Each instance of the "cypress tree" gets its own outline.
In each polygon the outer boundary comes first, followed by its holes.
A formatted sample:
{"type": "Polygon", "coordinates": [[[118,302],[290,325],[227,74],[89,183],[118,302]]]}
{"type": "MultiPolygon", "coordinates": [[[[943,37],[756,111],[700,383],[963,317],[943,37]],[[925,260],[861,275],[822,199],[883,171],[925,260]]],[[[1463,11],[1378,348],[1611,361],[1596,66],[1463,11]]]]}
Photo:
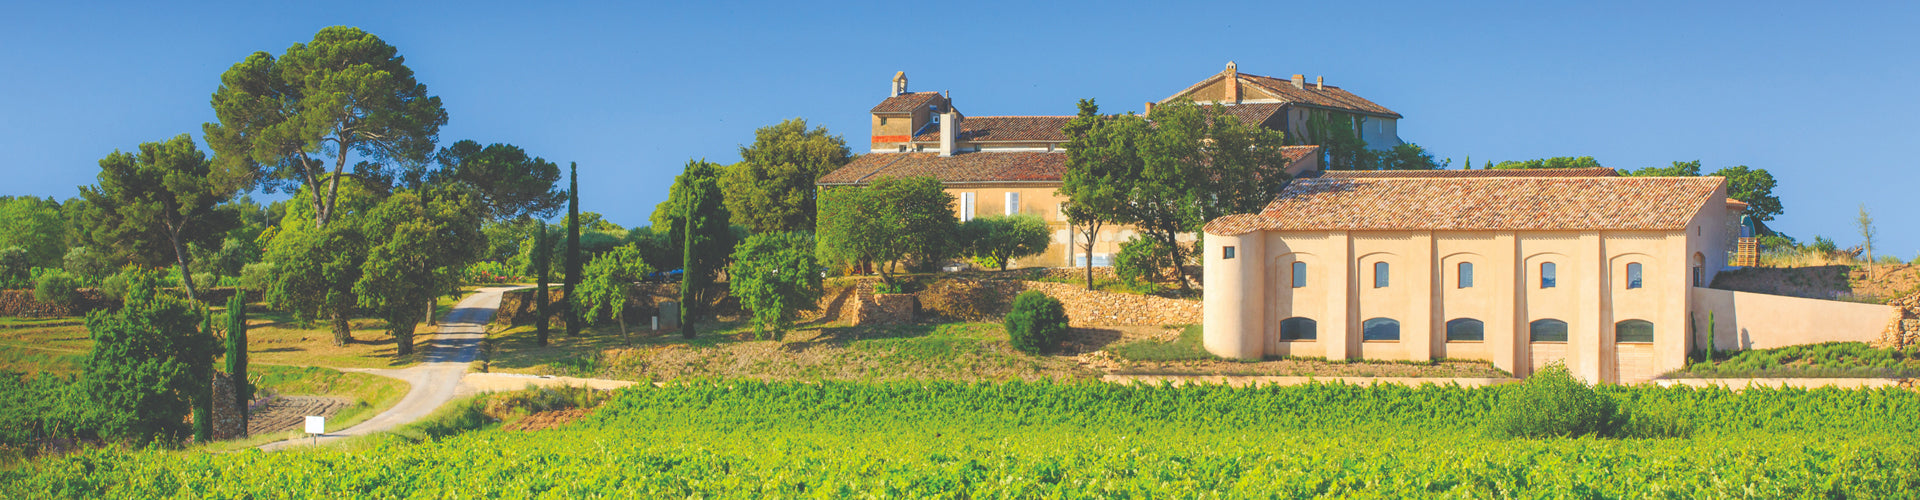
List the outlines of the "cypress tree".
{"type": "Polygon", "coordinates": [[[579,221],[577,171],[577,163],[570,162],[570,178],[568,216],[568,231],[565,256],[566,278],[563,287],[563,291],[566,304],[564,309],[566,329],[568,337],[577,336],[580,328],[579,313],[574,295],[575,287],[580,278],[581,270],[579,239],[579,221]]]}
{"type": "MultiPolygon", "coordinates": [[[[205,360],[195,359],[190,368],[194,374],[196,391],[189,396],[192,401],[193,438],[196,443],[208,443],[212,436],[212,392],[211,387],[213,366],[210,359],[205,360]]],[[[203,309],[201,330],[200,334],[211,338],[218,337],[214,331],[213,320],[210,310],[203,309]]]]}
{"type": "Polygon", "coordinates": [[[534,293],[536,304],[536,324],[537,346],[547,346],[549,338],[549,300],[550,244],[547,240],[548,234],[547,224],[543,221],[536,221],[535,243],[532,257],[537,279],[537,286],[534,293]]]}
{"type": "MultiPolygon", "coordinates": [[[[243,420],[247,415],[247,406],[253,396],[253,389],[248,377],[246,310],[245,290],[236,290],[234,296],[229,299],[227,306],[226,368],[232,382],[236,405],[243,420]]],[[[245,433],[244,426],[241,430],[243,437],[245,433]]]]}
{"type": "Polygon", "coordinates": [[[695,254],[695,243],[702,225],[696,218],[703,216],[698,209],[702,202],[704,191],[697,186],[698,181],[691,180],[691,166],[688,174],[683,175],[689,179],[684,202],[682,223],[683,257],[682,276],[680,283],[680,326],[683,337],[690,339],[696,337],[695,322],[695,292],[700,283],[695,254]]]}

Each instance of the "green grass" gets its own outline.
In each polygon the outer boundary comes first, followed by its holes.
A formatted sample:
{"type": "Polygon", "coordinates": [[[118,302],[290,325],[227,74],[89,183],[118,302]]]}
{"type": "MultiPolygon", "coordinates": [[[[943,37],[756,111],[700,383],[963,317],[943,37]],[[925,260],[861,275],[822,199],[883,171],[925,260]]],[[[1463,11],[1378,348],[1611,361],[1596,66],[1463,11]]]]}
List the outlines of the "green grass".
{"type": "Polygon", "coordinates": [[[1920,377],[1920,353],[1888,349],[1878,349],[1859,342],[1830,342],[1769,349],[1717,353],[1725,357],[1711,361],[1694,363],[1686,368],[1667,374],[1667,378],[1901,378],[1920,377]]]}
{"type": "Polygon", "coordinates": [[[1633,411],[1661,411],[1696,423],[1690,438],[1492,438],[1481,428],[1509,389],[1325,385],[1249,388],[906,381],[894,383],[768,383],[734,380],[631,387],[586,419],[556,430],[522,433],[474,424],[470,405],[431,421],[440,436],[375,436],[343,446],[264,453],[210,454],[178,451],[103,449],[39,462],[0,474],[0,496],[84,498],[405,497],[1000,498],[1913,498],[1920,488],[1920,395],[1903,390],[1712,390],[1604,387],[1599,392],[1633,411]]]}
{"type": "Polygon", "coordinates": [[[1202,327],[1198,325],[1188,325],[1183,330],[1178,339],[1170,342],[1150,339],[1144,339],[1131,342],[1109,349],[1112,353],[1124,359],[1136,361],[1152,361],[1156,362],[1210,360],[1220,359],[1204,349],[1202,327]]]}

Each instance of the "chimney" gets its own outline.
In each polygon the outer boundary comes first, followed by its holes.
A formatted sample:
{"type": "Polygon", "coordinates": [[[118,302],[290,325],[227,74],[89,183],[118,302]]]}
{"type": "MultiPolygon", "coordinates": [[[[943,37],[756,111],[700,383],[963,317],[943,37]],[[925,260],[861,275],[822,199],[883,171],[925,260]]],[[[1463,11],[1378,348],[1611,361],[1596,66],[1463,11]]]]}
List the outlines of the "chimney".
{"type": "Polygon", "coordinates": [[[1324,90],[1324,76],[1316,76],[1316,90],[1324,90]]]}
{"type": "Polygon", "coordinates": [[[1151,115],[1156,103],[1150,101],[1145,103],[1145,110],[1144,114],[1151,115]]]}
{"type": "Polygon", "coordinates": [[[1305,82],[1303,74],[1293,74],[1292,77],[1292,85],[1298,89],[1305,89],[1305,82]]]}
{"type": "Polygon", "coordinates": [[[1224,72],[1226,76],[1224,80],[1225,88],[1225,96],[1224,101],[1234,103],[1240,102],[1240,91],[1238,81],[1237,64],[1230,60],[1224,72]]]}
{"type": "Polygon", "coordinates": [[[890,97],[896,97],[903,93],[907,93],[907,79],[903,71],[898,71],[891,81],[891,92],[890,97]]]}
{"type": "Polygon", "coordinates": [[[940,115],[940,136],[939,156],[944,157],[952,156],[955,150],[957,139],[957,132],[959,128],[960,115],[949,106],[940,115]]]}

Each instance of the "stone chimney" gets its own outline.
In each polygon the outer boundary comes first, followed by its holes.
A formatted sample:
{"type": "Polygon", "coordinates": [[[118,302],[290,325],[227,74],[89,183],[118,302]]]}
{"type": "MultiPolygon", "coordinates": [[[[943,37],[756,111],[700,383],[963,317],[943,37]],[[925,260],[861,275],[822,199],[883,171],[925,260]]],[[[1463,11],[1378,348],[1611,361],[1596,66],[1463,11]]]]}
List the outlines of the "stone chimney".
{"type": "Polygon", "coordinates": [[[1324,76],[1316,76],[1316,90],[1324,90],[1324,76]]]}
{"type": "Polygon", "coordinates": [[[1238,81],[1237,64],[1232,61],[1228,62],[1224,71],[1226,76],[1223,82],[1225,86],[1225,96],[1224,101],[1234,103],[1240,102],[1240,91],[1238,81]]]}
{"type": "Polygon", "coordinates": [[[1293,86],[1299,89],[1305,89],[1305,80],[1303,74],[1294,74],[1291,79],[1293,86]]]}
{"type": "Polygon", "coordinates": [[[940,115],[940,135],[939,156],[945,157],[952,156],[955,151],[957,140],[957,134],[960,129],[960,115],[949,104],[940,115]]]}
{"type": "Polygon", "coordinates": [[[1145,108],[1144,114],[1149,115],[1152,113],[1156,103],[1150,101],[1145,103],[1145,108]]]}
{"type": "Polygon", "coordinates": [[[898,71],[891,81],[891,90],[890,97],[896,97],[907,92],[907,78],[904,74],[904,71],[898,71]]]}

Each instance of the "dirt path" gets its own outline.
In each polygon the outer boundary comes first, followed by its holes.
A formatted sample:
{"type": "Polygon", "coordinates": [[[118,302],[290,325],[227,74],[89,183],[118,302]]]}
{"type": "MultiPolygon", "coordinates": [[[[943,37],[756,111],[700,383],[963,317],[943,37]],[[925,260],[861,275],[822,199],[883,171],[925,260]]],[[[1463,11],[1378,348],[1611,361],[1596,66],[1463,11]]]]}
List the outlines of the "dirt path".
{"type": "MultiPolygon", "coordinates": [[[[459,302],[441,322],[438,335],[426,347],[426,358],[417,366],[401,369],[345,369],[404,380],[411,385],[411,390],[393,407],[354,427],[320,436],[317,442],[328,442],[348,437],[366,435],[390,430],[425,417],[454,397],[462,379],[476,355],[477,346],[485,336],[485,326],[499,305],[502,292],[518,287],[482,288],[459,302]]],[[[260,449],[271,451],[287,447],[314,444],[316,440],[310,437],[265,444],[260,449]]]]}

